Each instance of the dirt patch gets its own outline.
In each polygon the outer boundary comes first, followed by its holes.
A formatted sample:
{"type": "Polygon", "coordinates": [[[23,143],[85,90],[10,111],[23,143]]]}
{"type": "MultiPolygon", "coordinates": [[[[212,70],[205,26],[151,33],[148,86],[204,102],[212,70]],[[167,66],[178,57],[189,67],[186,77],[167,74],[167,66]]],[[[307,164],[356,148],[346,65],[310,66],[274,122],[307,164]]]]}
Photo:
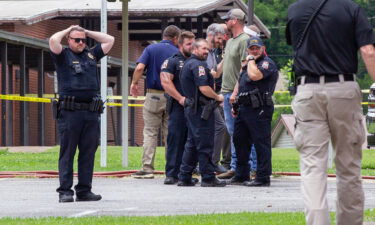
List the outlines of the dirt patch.
{"type": "Polygon", "coordinates": [[[49,149],[53,147],[50,146],[14,146],[10,147],[1,147],[2,151],[4,148],[4,150],[6,149],[9,151],[7,152],[16,153],[39,153],[44,152],[49,149]]]}

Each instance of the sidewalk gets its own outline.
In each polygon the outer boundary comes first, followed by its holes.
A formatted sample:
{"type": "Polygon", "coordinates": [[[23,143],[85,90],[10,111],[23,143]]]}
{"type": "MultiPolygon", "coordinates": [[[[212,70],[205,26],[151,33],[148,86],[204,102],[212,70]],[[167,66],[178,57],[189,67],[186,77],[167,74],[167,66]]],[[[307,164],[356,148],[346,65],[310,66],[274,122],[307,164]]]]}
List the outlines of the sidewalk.
{"type": "MultiPolygon", "coordinates": [[[[271,187],[255,188],[240,186],[228,186],[221,188],[203,188],[199,186],[193,187],[182,187],[163,185],[163,178],[159,177],[151,180],[141,180],[130,178],[94,178],[93,185],[93,192],[101,194],[104,198],[98,202],[88,202],[58,203],[58,195],[55,191],[58,185],[58,179],[0,179],[0,217],[47,217],[52,216],[73,217],[106,215],[119,216],[147,216],[193,214],[202,214],[234,212],[282,212],[303,211],[303,204],[300,192],[300,182],[299,177],[280,177],[272,179],[271,187]]],[[[364,181],[364,185],[366,200],[365,209],[375,208],[375,181],[364,181]]],[[[335,179],[330,179],[328,187],[328,194],[330,210],[334,211],[336,194],[335,179]]]]}

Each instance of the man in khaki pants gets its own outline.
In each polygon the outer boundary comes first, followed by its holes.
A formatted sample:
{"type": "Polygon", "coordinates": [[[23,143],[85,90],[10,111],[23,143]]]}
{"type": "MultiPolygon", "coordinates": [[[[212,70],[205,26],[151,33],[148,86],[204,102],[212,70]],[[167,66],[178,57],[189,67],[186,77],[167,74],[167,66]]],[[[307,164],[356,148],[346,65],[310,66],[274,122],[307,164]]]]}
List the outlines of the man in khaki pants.
{"type": "Polygon", "coordinates": [[[138,96],[138,82],[146,69],[146,84],[147,92],[143,110],[144,128],[143,134],[144,138],[143,145],[142,169],[131,176],[135,178],[153,178],[154,165],[154,161],[156,150],[158,133],[161,126],[164,138],[167,136],[167,127],[166,100],[160,79],[160,74],[162,63],[168,58],[178,52],[178,48],[176,47],[180,33],[180,29],[173,25],[169,25],[163,32],[163,40],[159,43],[150,45],[145,49],[140,57],[137,61],[137,65],[134,72],[130,90],[131,95],[135,97],[138,96]]]}
{"type": "Polygon", "coordinates": [[[312,22],[306,33],[305,38],[302,42],[300,38],[309,19],[322,0],[300,0],[290,6],[288,12],[287,41],[292,44],[295,51],[294,67],[297,78],[297,93],[293,101],[292,105],[296,120],[294,140],[300,155],[300,167],[302,179],[302,192],[305,205],[306,221],[308,225],[330,225],[330,220],[326,194],[327,190],[327,166],[329,141],[331,140],[335,151],[335,160],[337,180],[337,189],[336,220],[338,225],[361,225],[363,221],[364,197],[361,180],[361,171],[362,145],[365,139],[366,135],[362,122],[363,114],[361,105],[362,93],[355,79],[358,65],[356,52],[360,51],[370,76],[375,80],[375,37],[371,26],[364,12],[357,4],[350,0],[327,0],[312,22]]]}

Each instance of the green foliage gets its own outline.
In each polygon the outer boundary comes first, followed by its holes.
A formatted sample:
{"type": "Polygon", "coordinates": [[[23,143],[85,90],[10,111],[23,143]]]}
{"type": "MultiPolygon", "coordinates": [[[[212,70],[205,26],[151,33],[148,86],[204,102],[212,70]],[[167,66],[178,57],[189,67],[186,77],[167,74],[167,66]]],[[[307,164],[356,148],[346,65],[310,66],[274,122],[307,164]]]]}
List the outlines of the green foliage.
{"type": "MultiPolygon", "coordinates": [[[[172,225],[235,225],[239,224],[256,225],[296,225],[305,224],[305,215],[301,212],[278,212],[274,213],[256,212],[243,212],[241,213],[211,214],[207,215],[202,214],[198,215],[161,216],[152,216],[138,217],[134,216],[122,217],[114,217],[106,216],[94,217],[72,218],[55,217],[41,218],[1,218],[0,223],[3,225],[37,225],[41,224],[58,225],[64,224],[65,225],[88,225],[86,224],[95,225],[115,225],[119,224],[136,225],[163,225],[167,224],[172,225]]],[[[364,221],[369,222],[375,222],[375,209],[370,209],[364,211],[364,221]]],[[[331,223],[335,225],[335,213],[330,213],[331,223]]]]}

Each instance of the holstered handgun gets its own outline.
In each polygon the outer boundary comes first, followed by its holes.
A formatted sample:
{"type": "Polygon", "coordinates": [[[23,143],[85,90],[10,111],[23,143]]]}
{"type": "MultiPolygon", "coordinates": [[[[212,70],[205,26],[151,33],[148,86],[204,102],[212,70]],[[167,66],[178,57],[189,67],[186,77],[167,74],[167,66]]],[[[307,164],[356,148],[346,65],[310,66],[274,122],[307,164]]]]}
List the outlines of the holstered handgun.
{"type": "Polygon", "coordinates": [[[268,92],[265,92],[264,95],[265,104],[268,106],[272,106],[273,105],[272,94],[268,92]]]}
{"type": "Polygon", "coordinates": [[[164,94],[167,100],[166,103],[166,110],[168,114],[171,113],[173,104],[173,98],[169,95],[165,93],[166,94],[164,94]]]}
{"type": "Polygon", "coordinates": [[[52,99],[51,104],[52,102],[52,108],[53,118],[57,120],[59,116],[59,101],[56,99],[52,99]]]}
{"type": "Polygon", "coordinates": [[[200,96],[199,101],[203,103],[204,105],[202,110],[201,119],[206,120],[208,120],[210,116],[217,106],[218,107],[220,104],[220,102],[213,100],[208,100],[203,97],[201,97],[200,96]]]}
{"type": "Polygon", "coordinates": [[[238,115],[239,110],[239,106],[240,106],[238,102],[238,100],[237,100],[233,103],[232,104],[233,114],[236,115],[238,115]]]}

